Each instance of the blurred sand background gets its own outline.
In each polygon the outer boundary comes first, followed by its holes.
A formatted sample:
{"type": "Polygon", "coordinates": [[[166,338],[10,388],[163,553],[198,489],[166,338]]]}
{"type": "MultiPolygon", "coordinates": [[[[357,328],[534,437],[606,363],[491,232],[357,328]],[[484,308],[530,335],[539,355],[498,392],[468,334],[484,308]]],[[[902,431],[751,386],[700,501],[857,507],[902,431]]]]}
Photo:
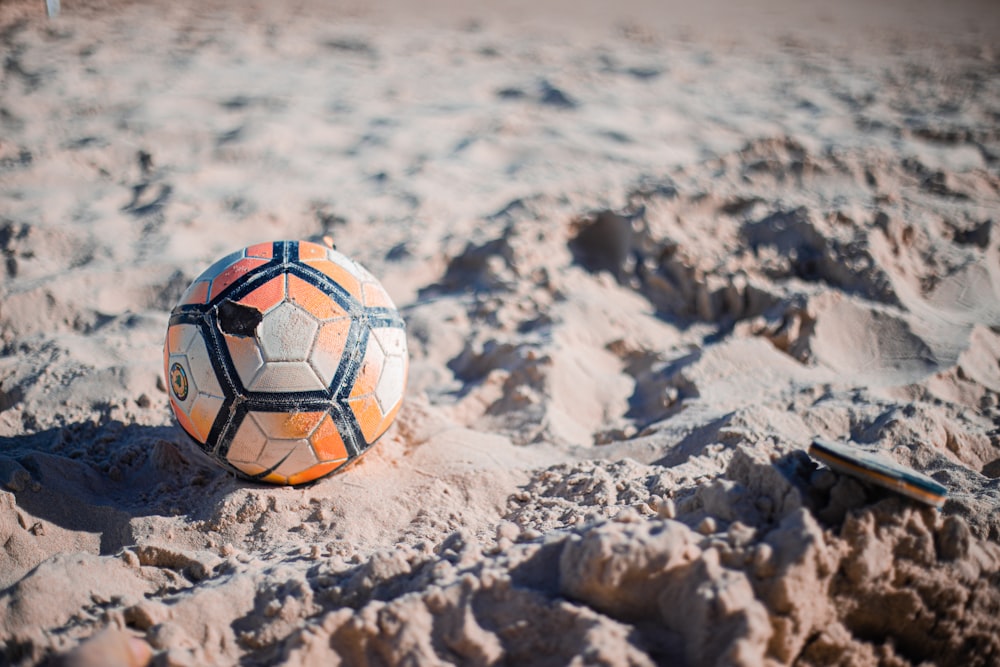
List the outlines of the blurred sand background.
{"type": "Polygon", "coordinates": [[[74,664],[239,665],[564,664],[996,664],[1000,659],[1000,55],[1000,6],[995,3],[706,3],[623,2],[409,3],[64,2],[59,18],[46,20],[43,2],[0,1],[0,553],[0,664],[35,665],[60,656],[74,664]],[[171,420],[161,373],[161,345],[170,308],[192,279],[217,257],[254,242],[325,236],[380,277],[407,320],[412,367],[406,402],[389,433],[353,468],[302,489],[263,487],[236,480],[204,459],[171,420]],[[803,451],[815,436],[847,441],[930,475],[951,489],[941,512],[819,467],[803,451]]]}

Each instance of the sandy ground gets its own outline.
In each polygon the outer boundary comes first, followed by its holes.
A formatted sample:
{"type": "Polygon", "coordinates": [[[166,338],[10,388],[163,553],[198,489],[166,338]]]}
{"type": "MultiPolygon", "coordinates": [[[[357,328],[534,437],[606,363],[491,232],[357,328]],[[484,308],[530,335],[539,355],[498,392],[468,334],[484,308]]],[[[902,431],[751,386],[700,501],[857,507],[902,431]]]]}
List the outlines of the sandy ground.
{"type": "Polygon", "coordinates": [[[971,4],[895,3],[828,8],[814,2],[692,9],[633,0],[609,16],[594,3],[495,3],[479,9],[443,1],[419,10],[399,4],[66,3],[58,20],[45,20],[41,2],[0,3],[0,352],[0,664],[35,665],[80,646],[71,664],[245,665],[530,664],[997,664],[1000,660],[1000,113],[999,10],[971,4]],[[167,314],[187,284],[217,257],[253,242],[325,236],[380,277],[406,318],[412,366],[406,402],[389,433],[354,467],[303,489],[265,487],[241,482],[206,461],[172,422],[160,373],[167,314]],[[849,442],[926,473],[951,489],[941,512],[818,467],[803,451],[814,436],[849,442]]]}

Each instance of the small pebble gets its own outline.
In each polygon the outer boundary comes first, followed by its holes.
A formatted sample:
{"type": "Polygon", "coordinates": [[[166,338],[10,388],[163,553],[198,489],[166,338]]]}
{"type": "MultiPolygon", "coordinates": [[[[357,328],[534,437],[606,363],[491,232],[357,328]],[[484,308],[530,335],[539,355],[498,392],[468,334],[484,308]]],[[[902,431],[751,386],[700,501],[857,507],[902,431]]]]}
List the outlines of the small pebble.
{"type": "Polygon", "coordinates": [[[704,517],[699,523],[696,530],[703,535],[709,535],[715,532],[717,528],[717,523],[713,517],[704,517]]]}

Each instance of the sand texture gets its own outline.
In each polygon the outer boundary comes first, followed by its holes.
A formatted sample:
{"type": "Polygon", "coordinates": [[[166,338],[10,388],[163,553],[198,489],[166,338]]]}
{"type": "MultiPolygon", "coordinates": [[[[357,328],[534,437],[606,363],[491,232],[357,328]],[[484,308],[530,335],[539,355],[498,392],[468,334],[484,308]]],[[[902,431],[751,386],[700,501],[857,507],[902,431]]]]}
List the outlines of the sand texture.
{"type": "Polygon", "coordinates": [[[573,3],[511,4],[476,11],[442,1],[426,12],[386,3],[318,7],[295,3],[65,2],[61,17],[47,21],[41,1],[0,5],[0,664],[135,665],[997,665],[1000,659],[1000,62],[997,7],[890,5],[817,18],[800,29],[781,24],[781,3],[752,20],[744,13],[672,15],[665,4],[632,2],[613,20],[573,3]],[[300,489],[243,483],[204,458],[172,421],[160,366],[168,313],[189,282],[218,257],[254,242],[327,236],[381,279],[406,319],[411,362],[406,401],[390,431],[349,470],[300,489]],[[940,512],[827,469],[804,453],[813,437],[854,443],[932,477],[951,491],[940,512]]]}

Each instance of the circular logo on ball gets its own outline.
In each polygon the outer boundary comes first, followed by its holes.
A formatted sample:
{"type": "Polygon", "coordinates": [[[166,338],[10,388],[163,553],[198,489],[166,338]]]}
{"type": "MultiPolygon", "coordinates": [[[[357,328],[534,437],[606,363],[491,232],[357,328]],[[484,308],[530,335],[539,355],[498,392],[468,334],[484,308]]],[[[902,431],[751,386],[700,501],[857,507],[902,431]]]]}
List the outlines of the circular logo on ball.
{"type": "Polygon", "coordinates": [[[184,368],[178,363],[174,363],[170,370],[170,381],[172,390],[177,399],[181,401],[187,400],[188,392],[188,380],[184,368]]]}

